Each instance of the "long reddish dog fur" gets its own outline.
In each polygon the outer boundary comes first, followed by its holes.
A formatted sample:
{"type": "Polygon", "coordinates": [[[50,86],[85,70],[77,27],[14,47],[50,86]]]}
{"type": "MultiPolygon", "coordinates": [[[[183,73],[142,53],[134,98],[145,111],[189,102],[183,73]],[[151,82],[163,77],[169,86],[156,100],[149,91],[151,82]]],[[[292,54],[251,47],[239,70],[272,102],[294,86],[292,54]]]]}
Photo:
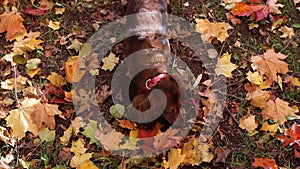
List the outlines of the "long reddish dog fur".
{"type": "MultiPolygon", "coordinates": [[[[124,40],[124,48],[123,53],[124,59],[135,52],[145,49],[149,49],[150,52],[146,52],[143,56],[138,59],[130,66],[128,71],[130,77],[130,72],[135,70],[134,69],[136,63],[140,66],[155,65],[159,68],[155,69],[147,70],[141,72],[136,76],[134,77],[133,82],[135,87],[132,90],[134,93],[131,104],[137,109],[141,111],[149,110],[150,104],[148,98],[150,92],[154,89],[159,89],[163,91],[167,99],[167,104],[162,116],[165,119],[170,123],[174,122],[179,114],[181,102],[180,90],[178,85],[173,78],[169,75],[162,79],[158,81],[156,85],[150,90],[143,93],[138,92],[144,87],[147,80],[165,72],[168,64],[169,64],[170,51],[170,47],[168,39],[165,35],[148,32],[141,32],[134,36],[128,38],[124,40]],[[151,52],[151,49],[160,49],[164,53],[151,52]]],[[[127,6],[126,15],[147,12],[151,12],[155,11],[161,13],[150,18],[144,17],[142,18],[137,16],[134,20],[128,21],[127,20],[127,24],[134,24],[138,27],[141,26],[145,26],[145,24],[150,24],[163,30],[166,30],[166,21],[162,14],[166,14],[168,1],[166,0],[126,0],[127,6]]],[[[155,102],[156,105],[161,104],[159,97],[155,102]]],[[[145,113],[145,117],[147,116],[145,113]]]]}

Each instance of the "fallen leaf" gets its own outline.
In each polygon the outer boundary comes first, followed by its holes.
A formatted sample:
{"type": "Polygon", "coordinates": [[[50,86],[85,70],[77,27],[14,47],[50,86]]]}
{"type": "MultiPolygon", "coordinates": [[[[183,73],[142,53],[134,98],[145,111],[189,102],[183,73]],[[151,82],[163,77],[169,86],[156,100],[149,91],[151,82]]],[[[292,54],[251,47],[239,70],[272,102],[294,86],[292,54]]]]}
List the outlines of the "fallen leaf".
{"type": "Polygon", "coordinates": [[[245,129],[250,133],[254,131],[258,126],[257,122],[255,120],[255,116],[253,115],[248,115],[250,116],[245,116],[241,118],[239,122],[240,122],[239,127],[243,129],[245,129]]]}
{"type": "Polygon", "coordinates": [[[39,132],[39,136],[41,140],[41,141],[50,142],[54,140],[55,138],[55,131],[51,131],[46,127],[40,131],[39,132]]]}
{"type": "Polygon", "coordinates": [[[79,51],[82,47],[83,44],[77,39],[75,39],[71,41],[71,45],[66,48],[69,49],[73,49],[77,52],[79,52],[79,51]]]}
{"type": "Polygon", "coordinates": [[[63,14],[65,12],[65,8],[55,8],[55,14],[59,15],[57,14],[63,14]]]}
{"type": "Polygon", "coordinates": [[[264,8],[265,6],[262,4],[247,4],[243,2],[239,2],[235,4],[234,8],[231,9],[231,13],[234,15],[239,16],[249,16],[258,11],[264,8]]]}
{"type": "Polygon", "coordinates": [[[119,61],[119,58],[114,55],[116,54],[110,53],[108,57],[103,58],[102,61],[104,64],[104,65],[100,68],[104,70],[108,70],[112,71],[113,69],[119,61]]]}
{"type": "Polygon", "coordinates": [[[39,32],[29,32],[29,33],[25,35],[23,40],[15,42],[12,51],[13,49],[13,55],[22,55],[26,53],[26,52],[30,52],[36,49],[43,49],[43,48],[40,44],[44,41],[36,39],[40,36],[41,33],[39,32]]]}
{"type": "Polygon", "coordinates": [[[260,130],[265,131],[269,131],[270,132],[273,137],[274,135],[278,130],[279,128],[279,125],[275,123],[276,124],[269,124],[266,120],[265,123],[264,121],[260,130]]]}
{"type": "Polygon", "coordinates": [[[123,149],[132,150],[136,150],[137,148],[137,144],[140,140],[141,142],[141,139],[137,138],[128,137],[130,138],[124,142],[126,143],[120,145],[120,149],[125,150],[123,149]]]}
{"type": "Polygon", "coordinates": [[[89,160],[80,165],[79,169],[98,169],[98,167],[91,161],[89,160]]]}
{"type": "Polygon", "coordinates": [[[70,151],[74,153],[76,155],[74,156],[79,156],[85,153],[87,149],[87,148],[84,147],[84,140],[81,138],[80,137],[77,141],[73,141],[72,144],[70,151]]]}
{"type": "Polygon", "coordinates": [[[80,166],[88,161],[91,161],[88,159],[92,158],[93,153],[86,153],[84,154],[83,154],[79,156],[75,156],[71,159],[70,164],[70,166],[76,168],[80,168],[80,166]]]}
{"type": "MultiPolygon", "coordinates": [[[[96,136],[95,138],[96,134],[95,136],[96,131],[102,131],[103,129],[101,125],[99,123],[99,126],[98,126],[96,121],[92,120],[89,120],[89,121],[84,129],[83,135],[89,138],[90,138],[90,142],[92,143],[96,143],[97,141],[96,136]]],[[[101,132],[97,132],[98,134],[101,132]]]]}
{"type": "Polygon", "coordinates": [[[284,34],[279,37],[286,38],[290,38],[294,37],[295,33],[294,35],[294,31],[293,28],[290,28],[286,26],[284,26],[280,28],[279,31],[280,31],[284,34]]]}
{"type": "Polygon", "coordinates": [[[55,5],[53,1],[51,0],[40,0],[39,2],[40,6],[45,8],[47,10],[51,9],[51,7],[52,9],[54,5],[55,5]]]}
{"type": "Polygon", "coordinates": [[[255,160],[252,164],[252,166],[257,167],[255,168],[260,167],[261,167],[265,169],[278,169],[278,167],[274,159],[266,158],[259,158],[255,157],[254,160],[255,160]]]}
{"type": "Polygon", "coordinates": [[[54,30],[56,30],[60,29],[60,22],[55,22],[51,20],[50,20],[48,24],[48,27],[54,30]]]}
{"type": "Polygon", "coordinates": [[[181,155],[181,149],[177,148],[171,148],[169,153],[168,151],[168,161],[164,161],[163,164],[164,167],[167,168],[173,169],[177,169],[182,162],[184,161],[185,155],[181,155]]]}
{"type": "Polygon", "coordinates": [[[257,87],[256,90],[252,91],[248,91],[247,96],[246,94],[246,99],[249,100],[252,106],[262,108],[266,106],[267,101],[270,97],[270,91],[264,91],[257,87]]]}
{"type": "Polygon", "coordinates": [[[216,147],[214,151],[214,155],[215,153],[217,157],[215,161],[217,163],[225,163],[228,155],[231,153],[231,150],[226,147],[216,147]]]}
{"type": "Polygon", "coordinates": [[[283,142],[283,146],[285,147],[289,145],[292,145],[296,143],[296,144],[300,144],[300,125],[295,123],[294,123],[290,129],[287,129],[285,130],[283,135],[279,135],[278,138],[283,142]]]}
{"type": "Polygon", "coordinates": [[[63,66],[66,74],[66,78],[65,79],[70,83],[75,82],[79,82],[82,77],[85,73],[85,70],[80,70],[83,69],[85,67],[85,63],[83,59],[81,57],[77,56],[73,56],[68,58],[67,62],[66,63],[65,61],[63,66]]]}
{"type": "Polygon", "coordinates": [[[33,7],[29,7],[24,10],[21,10],[21,12],[31,15],[36,16],[41,16],[45,14],[46,13],[46,9],[42,7],[35,9],[31,8],[33,7]]]}
{"type": "Polygon", "coordinates": [[[38,66],[41,62],[41,60],[37,58],[35,58],[31,59],[27,60],[27,61],[26,65],[25,65],[28,70],[34,70],[38,68],[38,66]]]}
{"type": "Polygon", "coordinates": [[[225,13],[228,20],[229,19],[231,21],[233,25],[240,24],[241,22],[241,20],[235,17],[231,14],[228,12],[225,13]]]}
{"type": "Polygon", "coordinates": [[[68,143],[69,143],[70,139],[72,135],[72,130],[73,132],[72,127],[69,127],[65,132],[64,130],[64,135],[61,137],[60,138],[61,143],[64,145],[68,143]]]}
{"type": "Polygon", "coordinates": [[[26,70],[27,73],[30,78],[32,78],[40,72],[41,68],[36,68],[38,69],[30,70],[26,70]]]}
{"type": "Polygon", "coordinates": [[[266,75],[268,79],[273,81],[277,82],[277,73],[280,73],[285,74],[289,71],[287,62],[281,61],[287,57],[287,56],[281,53],[275,53],[273,47],[272,49],[268,49],[264,54],[256,56],[254,56],[251,58],[252,62],[258,65],[258,69],[259,71],[262,75],[266,75]]]}
{"type": "Polygon", "coordinates": [[[215,69],[215,73],[218,75],[225,75],[223,76],[231,78],[232,76],[231,72],[237,68],[238,66],[234,64],[233,65],[230,61],[231,57],[231,54],[226,53],[224,54],[219,58],[218,59],[217,64],[215,69]]]}
{"type": "Polygon", "coordinates": [[[95,138],[102,144],[105,149],[105,150],[109,151],[120,150],[120,146],[119,145],[124,137],[125,136],[121,133],[115,131],[111,131],[106,134],[101,133],[103,132],[97,131],[95,133],[95,138]]]}
{"type": "Polygon", "coordinates": [[[0,33],[4,32],[8,32],[6,34],[6,40],[13,40],[16,35],[22,35],[27,32],[26,31],[26,30],[22,22],[23,22],[23,18],[21,17],[19,13],[15,12],[12,12],[8,13],[4,13],[0,15],[0,33]]]}
{"type": "Polygon", "coordinates": [[[44,124],[51,129],[55,129],[55,125],[56,125],[54,116],[58,114],[61,118],[65,118],[62,116],[62,112],[59,110],[58,109],[58,105],[51,104],[45,103],[47,104],[38,103],[33,106],[31,110],[32,111],[31,116],[31,117],[33,121],[39,128],[43,126],[43,124],[44,124]]]}
{"type": "Polygon", "coordinates": [[[266,105],[263,109],[261,113],[262,114],[264,119],[271,119],[275,121],[273,122],[279,123],[277,124],[281,125],[287,120],[286,117],[288,116],[292,116],[296,117],[297,115],[293,112],[296,111],[292,108],[288,106],[289,103],[282,100],[278,98],[276,98],[275,102],[271,100],[268,101],[266,105]]]}
{"type": "Polygon", "coordinates": [[[128,120],[118,120],[117,118],[117,120],[120,124],[119,125],[120,127],[132,130],[136,128],[135,122],[134,124],[132,121],[128,120]]]}
{"type": "Polygon", "coordinates": [[[47,78],[48,81],[49,79],[50,83],[54,85],[59,87],[62,86],[66,85],[67,83],[65,79],[60,75],[56,74],[58,73],[52,72],[51,71],[51,76],[50,74],[47,78]]]}
{"type": "Polygon", "coordinates": [[[204,162],[208,162],[208,163],[214,158],[214,154],[208,149],[212,148],[212,144],[208,143],[202,143],[199,138],[191,137],[188,142],[184,143],[182,150],[182,154],[186,155],[185,156],[184,163],[192,165],[192,166],[199,165],[204,162]]]}
{"type": "Polygon", "coordinates": [[[247,74],[247,77],[246,77],[250,82],[254,84],[259,85],[263,83],[263,76],[260,75],[259,72],[256,71],[254,72],[249,71],[247,74]]]}
{"type": "Polygon", "coordinates": [[[230,24],[223,22],[210,22],[206,19],[198,19],[198,18],[194,21],[196,21],[196,31],[200,33],[201,33],[201,37],[202,39],[205,43],[209,43],[215,38],[216,38],[221,42],[225,41],[225,39],[229,37],[227,30],[232,29],[232,28],[230,25],[230,24]]]}

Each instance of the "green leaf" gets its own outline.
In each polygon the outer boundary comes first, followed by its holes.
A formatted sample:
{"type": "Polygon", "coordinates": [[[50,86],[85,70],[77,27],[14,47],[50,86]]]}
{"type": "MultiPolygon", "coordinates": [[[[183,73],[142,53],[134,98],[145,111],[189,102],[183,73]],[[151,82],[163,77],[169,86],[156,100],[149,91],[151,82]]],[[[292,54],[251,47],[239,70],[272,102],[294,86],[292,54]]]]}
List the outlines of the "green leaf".
{"type": "Polygon", "coordinates": [[[296,28],[300,28],[300,23],[295,23],[297,24],[292,24],[292,27],[296,28]]]}
{"type": "Polygon", "coordinates": [[[111,114],[112,115],[116,118],[122,118],[124,114],[125,110],[124,106],[119,104],[114,104],[116,105],[111,106],[109,110],[109,111],[111,114]]]}
{"type": "Polygon", "coordinates": [[[45,128],[39,132],[39,136],[42,141],[50,142],[54,140],[55,138],[55,131],[51,131],[47,128],[45,128]]]}
{"type": "Polygon", "coordinates": [[[37,58],[33,58],[33,59],[28,60],[26,65],[25,65],[27,69],[32,70],[34,70],[38,68],[38,64],[42,61],[41,60],[37,58]]]}
{"type": "Polygon", "coordinates": [[[15,63],[23,65],[26,64],[26,60],[23,56],[19,55],[15,55],[17,56],[13,56],[13,60],[15,63]]]}

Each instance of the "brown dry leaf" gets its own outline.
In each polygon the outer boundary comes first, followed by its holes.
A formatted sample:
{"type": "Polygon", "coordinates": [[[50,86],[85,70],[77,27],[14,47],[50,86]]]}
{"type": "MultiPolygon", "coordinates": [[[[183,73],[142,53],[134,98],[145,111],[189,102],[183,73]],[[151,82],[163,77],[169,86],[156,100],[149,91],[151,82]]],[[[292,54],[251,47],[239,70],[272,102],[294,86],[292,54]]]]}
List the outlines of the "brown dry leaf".
{"type": "Polygon", "coordinates": [[[77,39],[75,39],[71,41],[71,45],[66,48],[69,49],[73,49],[77,52],[79,52],[79,51],[82,47],[83,44],[77,39]]]}
{"type": "Polygon", "coordinates": [[[256,90],[252,91],[248,91],[247,96],[246,94],[246,99],[249,100],[252,106],[261,108],[265,107],[267,101],[270,97],[270,91],[264,91],[257,87],[256,90]]]}
{"type": "Polygon", "coordinates": [[[50,83],[54,85],[59,87],[67,84],[66,80],[60,75],[56,74],[58,73],[52,72],[51,71],[51,75],[49,75],[46,79],[50,81],[50,83]]]}
{"type": "Polygon", "coordinates": [[[68,59],[66,63],[65,61],[63,66],[66,74],[66,78],[65,79],[70,83],[75,82],[79,82],[82,77],[85,73],[85,70],[80,70],[85,67],[85,63],[83,59],[80,57],[78,56],[68,57],[68,59]]]}
{"type": "Polygon", "coordinates": [[[202,143],[199,138],[192,137],[188,142],[184,143],[182,150],[182,154],[186,155],[185,156],[184,162],[185,164],[189,164],[193,166],[195,165],[199,165],[203,162],[209,162],[214,158],[214,154],[208,149],[212,148],[212,144],[206,143],[202,143]]]}
{"type": "Polygon", "coordinates": [[[212,39],[216,38],[221,42],[225,41],[225,39],[229,37],[227,30],[232,29],[232,28],[230,25],[230,24],[223,22],[210,22],[206,19],[198,19],[197,17],[196,22],[196,31],[200,33],[201,33],[201,37],[204,42],[206,43],[210,43],[212,40],[212,39]]]}
{"type": "Polygon", "coordinates": [[[252,62],[259,66],[258,67],[259,72],[263,75],[266,75],[268,79],[273,81],[277,82],[277,73],[280,73],[285,74],[289,71],[287,62],[281,61],[287,57],[287,56],[281,53],[275,53],[274,48],[271,49],[267,49],[267,51],[262,55],[255,56],[251,58],[252,62]]]}
{"type": "Polygon", "coordinates": [[[171,148],[169,153],[168,151],[168,161],[164,160],[163,165],[166,169],[168,168],[173,169],[177,169],[180,164],[184,161],[185,155],[181,155],[181,149],[172,148],[171,148]]]}
{"type": "Polygon", "coordinates": [[[261,113],[262,114],[264,119],[271,119],[275,121],[273,122],[279,123],[277,124],[282,125],[286,120],[286,116],[292,116],[296,117],[295,110],[287,105],[289,104],[289,103],[282,100],[278,98],[276,98],[275,102],[271,100],[268,101],[266,105],[263,109],[261,113]]]}
{"type": "Polygon", "coordinates": [[[36,68],[38,69],[31,70],[27,69],[26,71],[29,77],[32,78],[40,72],[41,68],[36,68]]]}
{"type": "Polygon", "coordinates": [[[132,121],[128,120],[118,120],[117,118],[117,120],[120,124],[119,125],[120,127],[125,128],[132,130],[136,128],[135,122],[134,124],[132,121]]]}
{"type": "Polygon", "coordinates": [[[46,8],[44,9],[48,10],[54,7],[55,4],[54,3],[52,0],[40,0],[39,5],[40,3],[41,7],[46,8]]]}
{"type": "Polygon", "coordinates": [[[231,72],[237,68],[238,66],[234,64],[233,65],[230,61],[231,57],[231,54],[226,53],[222,55],[220,59],[219,57],[218,60],[215,70],[215,72],[217,75],[221,75],[221,74],[225,76],[226,77],[227,77],[231,78],[232,76],[231,72]]]}
{"type": "Polygon", "coordinates": [[[274,159],[266,158],[254,158],[255,161],[252,164],[252,166],[257,167],[255,168],[259,167],[263,167],[265,169],[278,169],[278,167],[274,159]]]}
{"type": "Polygon", "coordinates": [[[59,110],[58,109],[58,105],[51,104],[45,103],[47,104],[38,103],[33,106],[32,109],[31,117],[34,123],[37,124],[38,128],[41,128],[43,125],[44,124],[51,129],[55,129],[55,125],[56,125],[54,116],[58,114],[61,118],[65,118],[62,116],[62,112],[59,110]]]}
{"type": "Polygon", "coordinates": [[[225,13],[227,18],[227,19],[231,21],[233,25],[240,24],[241,22],[241,20],[233,16],[231,13],[227,12],[225,13]]]}
{"type": "Polygon", "coordinates": [[[256,129],[258,125],[255,120],[255,116],[253,115],[247,115],[249,116],[245,116],[241,118],[239,122],[240,122],[239,127],[243,129],[245,129],[250,133],[251,133],[256,129]]]}
{"type": "Polygon", "coordinates": [[[26,33],[26,30],[22,22],[23,22],[23,19],[18,12],[11,12],[9,13],[4,13],[0,15],[0,33],[4,32],[8,32],[6,34],[6,40],[13,40],[15,36],[20,35],[24,35],[22,34],[26,33]]]}
{"type": "Polygon", "coordinates": [[[101,68],[101,69],[106,70],[110,70],[111,72],[119,61],[119,58],[114,55],[116,54],[110,53],[108,57],[103,58],[102,61],[104,64],[101,68]]]}
{"type": "Polygon", "coordinates": [[[294,37],[295,33],[294,35],[294,31],[293,28],[290,28],[286,26],[284,26],[280,28],[279,31],[280,31],[284,34],[279,37],[286,38],[290,38],[294,37]]]}

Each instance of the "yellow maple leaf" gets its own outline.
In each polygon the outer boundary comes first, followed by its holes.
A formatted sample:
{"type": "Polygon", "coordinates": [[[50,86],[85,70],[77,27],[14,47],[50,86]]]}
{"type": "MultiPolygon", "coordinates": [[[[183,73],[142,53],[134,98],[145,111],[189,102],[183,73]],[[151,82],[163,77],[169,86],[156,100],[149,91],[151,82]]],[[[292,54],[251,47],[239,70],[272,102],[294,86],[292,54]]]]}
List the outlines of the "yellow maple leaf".
{"type": "Polygon", "coordinates": [[[180,164],[184,161],[185,155],[181,155],[181,149],[177,148],[171,148],[169,153],[168,151],[168,161],[166,161],[164,160],[163,164],[165,168],[176,169],[177,169],[180,164]]]}
{"type": "Polygon", "coordinates": [[[71,41],[71,45],[66,48],[68,49],[73,49],[78,52],[82,47],[83,44],[77,39],[75,39],[71,41]]]}
{"type": "Polygon", "coordinates": [[[257,87],[256,90],[252,91],[247,93],[246,98],[248,101],[249,99],[252,106],[261,108],[265,107],[266,103],[270,96],[270,91],[264,91],[257,87]]]}
{"type": "Polygon", "coordinates": [[[13,40],[15,36],[20,35],[24,35],[22,34],[26,33],[26,30],[22,22],[23,22],[23,19],[18,12],[11,12],[9,13],[4,13],[0,15],[0,33],[4,32],[8,32],[6,34],[6,40],[13,40]]]}
{"type": "Polygon", "coordinates": [[[39,103],[41,101],[40,100],[32,98],[25,98],[21,103],[21,107],[18,109],[11,110],[9,115],[6,117],[7,126],[12,128],[13,132],[12,131],[12,136],[17,138],[20,139],[24,137],[26,132],[29,131],[35,135],[39,134],[38,133],[38,127],[33,121],[31,118],[32,111],[31,113],[30,108],[39,103]]]}
{"type": "Polygon", "coordinates": [[[81,165],[88,161],[90,161],[89,159],[92,157],[93,153],[86,153],[79,156],[75,156],[73,157],[72,158],[70,162],[70,166],[76,168],[80,168],[81,165]]]}
{"type": "Polygon", "coordinates": [[[214,154],[210,152],[210,150],[208,149],[212,148],[212,144],[208,143],[205,143],[201,142],[199,138],[192,137],[188,142],[184,143],[182,150],[182,154],[186,155],[185,156],[184,162],[185,164],[189,164],[193,166],[195,165],[199,165],[204,162],[209,162],[214,158],[214,154]]]}
{"type": "Polygon", "coordinates": [[[265,131],[269,131],[270,132],[273,137],[278,130],[279,128],[279,125],[275,123],[276,124],[269,124],[266,120],[265,123],[264,121],[260,130],[265,131]]]}
{"type": "Polygon", "coordinates": [[[249,71],[247,74],[247,77],[246,77],[250,82],[254,84],[259,85],[263,83],[263,76],[260,75],[259,72],[256,71],[254,72],[249,71]]]}
{"type": "Polygon", "coordinates": [[[69,143],[69,141],[72,135],[72,130],[73,132],[72,127],[69,127],[65,132],[64,130],[64,134],[61,138],[60,136],[60,140],[63,145],[69,143]]]}
{"type": "Polygon", "coordinates": [[[48,24],[48,27],[54,30],[56,30],[60,29],[60,22],[55,22],[51,20],[50,20],[48,24]]]}
{"type": "Polygon", "coordinates": [[[224,75],[226,77],[230,77],[231,79],[232,75],[231,72],[237,68],[239,66],[235,66],[237,65],[231,63],[230,61],[231,57],[231,54],[226,53],[222,55],[220,59],[219,57],[217,63],[215,70],[215,73],[218,75],[224,75]]]}
{"type": "Polygon", "coordinates": [[[76,141],[73,141],[72,144],[72,146],[70,150],[72,152],[76,155],[74,156],[80,156],[80,155],[85,153],[87,149],[85,148],[84,147],[84,140],[81,138],[76,141]]]}
{"type": "Polygon", "coordinates": [[[32,50],[39,49],[43,49],[43,47],[39,44],[43,42],[42,40],[37,40],[36,37],[37,39],[40,35],[40,32],[30,32],[25,36],[26,38],[20,41],[15,42],[13,48],[13,54],[16,55],[21,55],[27,52],[34,51],[32,50]]]}
{"type": "Polygon", "coordinates": [[[247,115],[249,116],[245,116],[241,118],[239,122],[240,122],[239,127],[243,129],[245,129],[250,133],[257,128],[258,125],[255,120],[255,116],[253,115],[247,115]]]}
{"type": "Polygon", "coordinates": [[[116,54],[110,53],[108,57],[102,59],[102,62],[105,64],[100,68],[104,70],[108,70],[112,71],[113,69],[119,61],[119,58],[114,55],[116,54]]]}
{"type": "Polygon", "coordinates": [[[98,169],[98,167],[91,161],[89,160],[80,165],[79,169],[98,169]]]}
{"type": "Polygon", "coordinates": [[[258,67],[259,72],[263,75],[266,75],[268,79],[273,81],[277,82],[277,73],[280,73],[285,74],[289,71],[287,62],[281,61],[287,57],[287,56],[281,53],[275,53],[274,49],[272,48],[273,49],[268,49],[264,54],[256,56],[254,56],[251,58],[252,62],[256,64],[258,67]]]}
{"type": "Polygon", "coordinates": [[[278,98],[276,98],[275,102],[271,100],[268,101],[266,105],[263,109],[261,113],[262,114],[264,119],[270,119],[275,120],[273,121],[277,123],[280,125],[281,125],[286,121],[286,117],[288,116],[292,116],[296,117],[295,110],[292,108],[288,106],[288,102],[286,102],[278,98]]]}
{"type": "Polygon", "coordinates": [[[108,132],[107,134],[103,134],[103,133],[97,130],[95,134],[95,138],[102,144],[104,148],[108,151],[120,150],[120,146],[119,145],[124,137],[124,135],[122,133],[114,131],[108,132]]]}
{"type": "Polygon", "coordinates": [[[55,14],[59,15],[57,14],[63,14],[65,12],[65,8],[55,8],[55,14]]]}
{"type": "Polygon", "coordinates": [[[26,71],[30,78],[32,78],[40,72],[41,68],[36,68],[38,69],[31,70],[27,69],[26,71]]]}
{"type": "Polygon", "coordinates": [[[201,37],[204,42],[206,43],[210,43],[212,40],[212,39],[216,38],[221,42],[225,41],[225,39],[229,37],[227,30],[232,29],[232,28],[230,25],[230,24],[223,22],[210,22],[206,19],[198,19],[198,18],[194,21],[196,21],[196,31],[200,33],[201,33],[201,37]]]}
{"type": "Polygon", "coordinates": [[[295,33],[294,35],[294,31],[293,28],[290,28],[286,26],[284,26],[280,28],[279,31],[280,31],[284,34],[279,37],[286,38],[290,38],[294,37],[295,33]]]}

